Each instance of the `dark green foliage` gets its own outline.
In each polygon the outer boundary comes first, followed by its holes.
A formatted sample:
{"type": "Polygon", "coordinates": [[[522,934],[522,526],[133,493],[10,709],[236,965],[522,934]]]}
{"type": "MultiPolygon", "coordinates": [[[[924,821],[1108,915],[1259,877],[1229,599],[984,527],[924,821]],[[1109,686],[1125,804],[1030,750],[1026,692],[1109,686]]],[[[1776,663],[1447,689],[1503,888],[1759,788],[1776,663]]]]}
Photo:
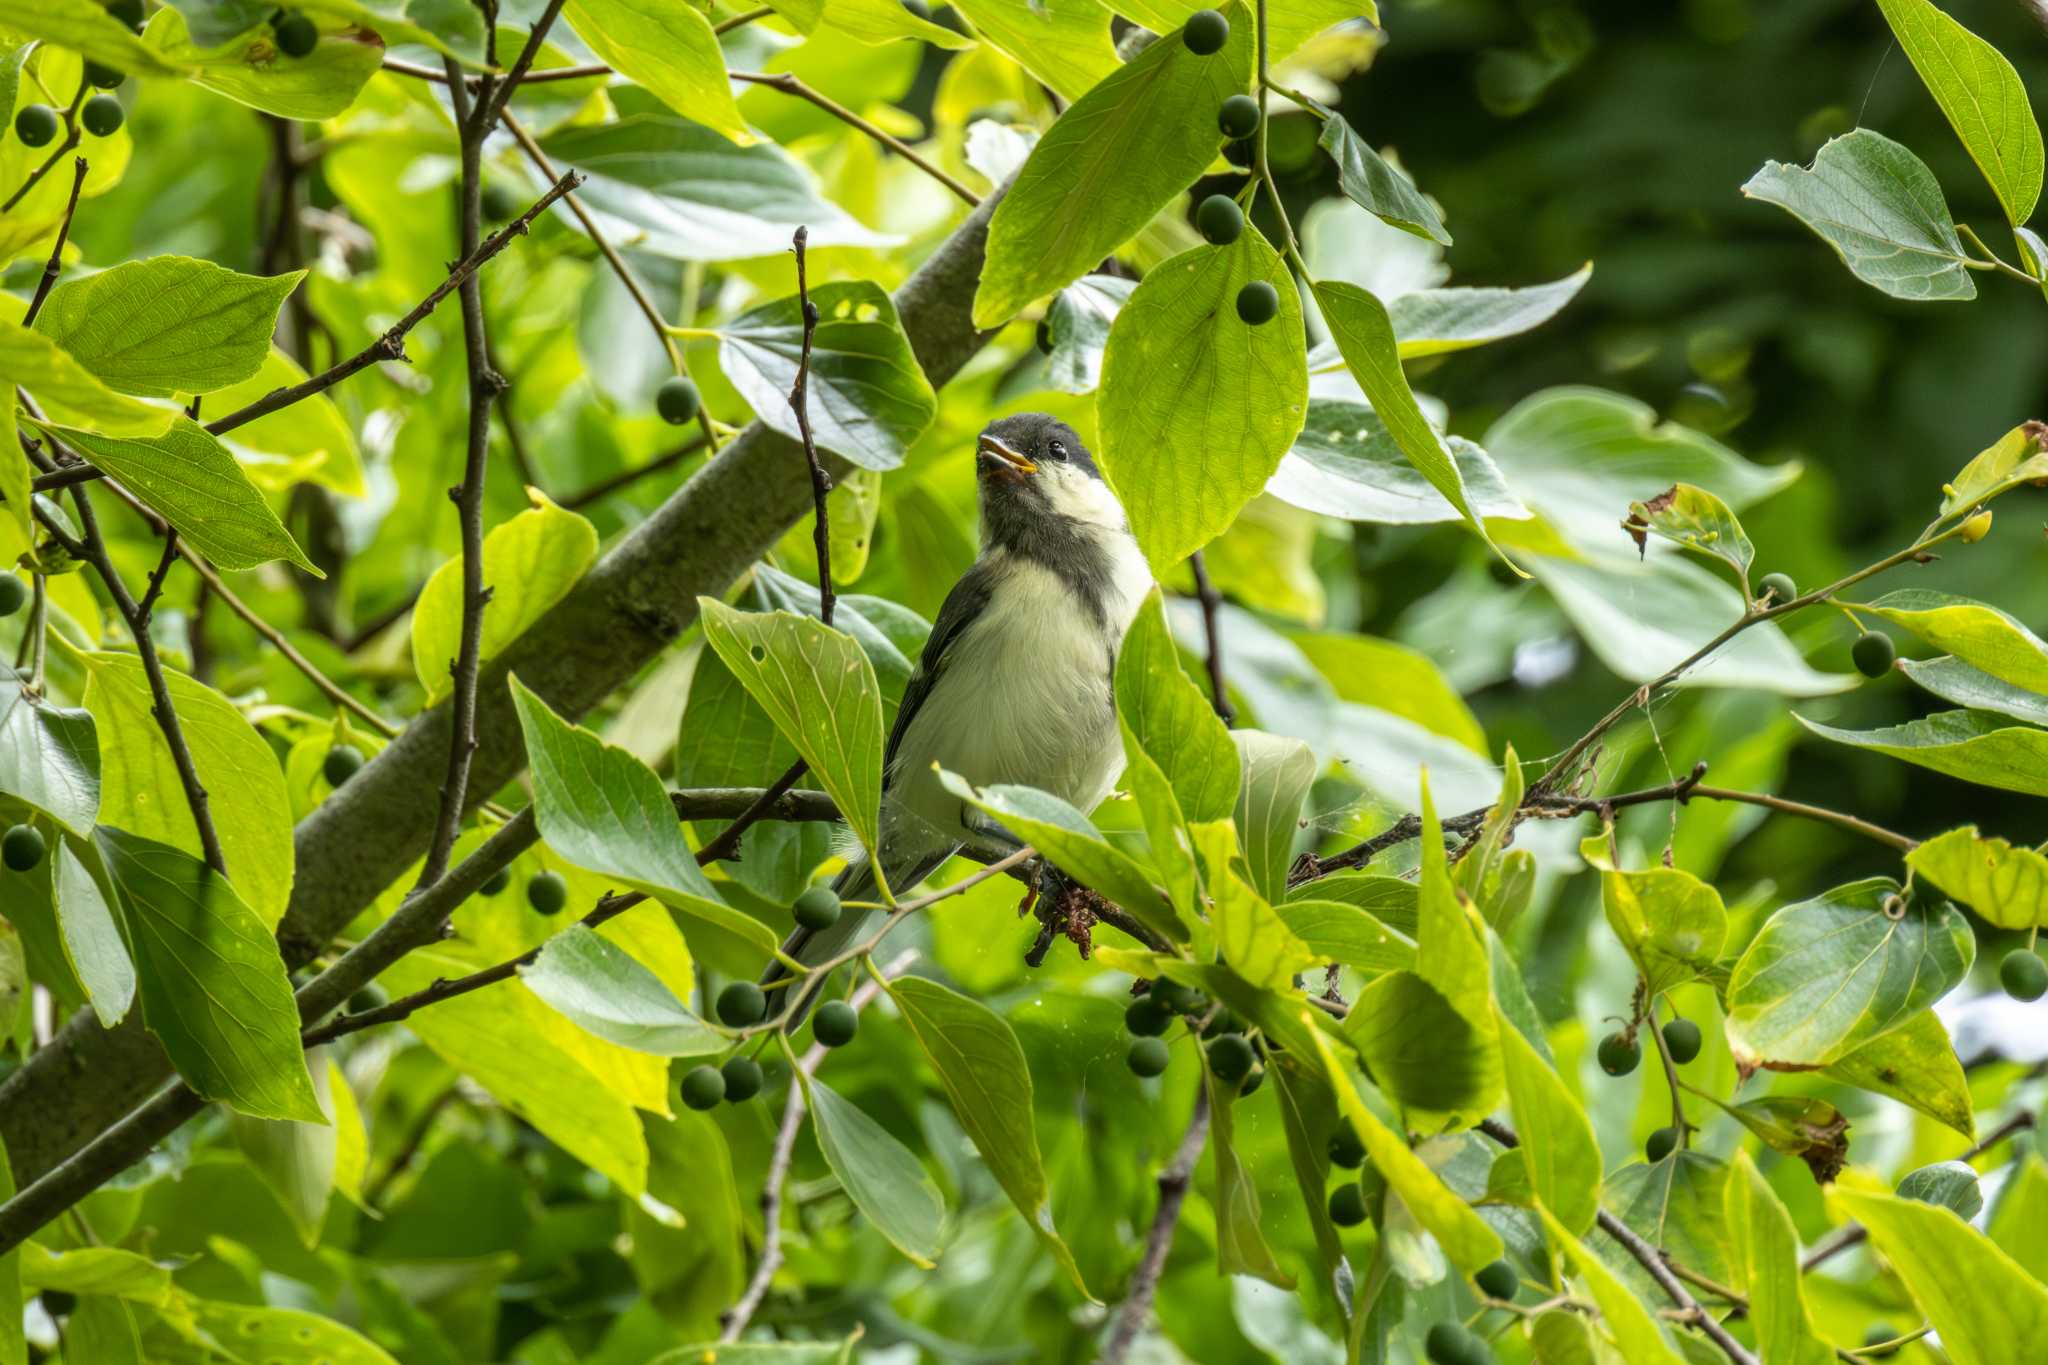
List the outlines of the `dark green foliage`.
{"type": "Polygon", "coordinates": [[[1486,1365],[1494,1360],[1494,1355],[1487,1343],[1457,1321],[1445,1320],[1434,1324],[1429,1330],[1425,1340],[1425,1356],[1433,1365],[1486,1365]]]}
{"type": "Polygon", "coordinates": [[[488,220],[499,222],[506,221],[518,215],[522,206],[520,198],[509,188],[499,183],[493,182],[485,184],[480,197],[481,211],[488,220]]]}
{"type": "Polygon", "coordinates": [[[735,1055],[726,1061],[720,1069],[724,1086],[724,1097],[728,1102],[739,1103],[750,1099],[761,1090],[765,1075],[759,1063],[749,1057],[735,1055]]]}
{"type": "Polygon", "coordinates": [[[852,1041],[858,1030],[858,1015],[852,1006],[844,1001],[836,1000],[825,1003],[818,1008],[814,1021],[813,1030],[816,1041],[827,1048],[840,1047],[852,1041]]]}
{"type": "Polygon", "coordinates": [[[1645,1154],[1647,1161],[1653,1164],[1662,1160],[1675,1150],[1679,1141],[1679,1130],[1673,1125],[1654,1130],[1645,1143],[1645,1154]]]}
{"type": "Polygon", "coordinates": [[[1256,1059],[1252,1045],[1242,1033],[1223,1033],[1208,1044],[1207,1053],[1210,1067],[1218,1079],[1228,1084],[1235,1084],[1249,1074],[1256,1059]]]}
{"type": "Polygon", "coordinates": [[[1202,1002],[1202,996],[1193,988],[1167,978],[1162,977],[1152,982],[1148,996],[1170,1011],[1177,1013],[1185,1013],[1195,1010],[1202,1002]]]}
{"type": "Polygon", "coordinates": [[[1170,1061],[1170,1049],[1164,1041],[1157,1037],[1140,1037],[1134,1041],[1127,1054],[1127,1063],[1131,1071],[1141,1077],[1156,1077],[1165,1071],[1170,1061]]]}
{"type": "Polygon", "coordinates": [[[2013,950],[2002,959],[1999,971],[2001,983],[2008,995],[2017,1000],[2028,1002],[2037,1000],[2048,993],[2048,965],[2033,950],[2022,948],[2013,950]]]}
{"type": "Polygon", "coordinates": [[[1050,356],[1054,348],[1049,318],[1040,318],[1034,328],[1034,341],[1039,353],[1050,356]]]}
{"type": "Polygon", "coordinates": [[[14,127],[17,136],[24,145],[31,147],[41,147],[47,145],[56,137],[60,124],[56,111],[46,105],[30,104],[19,110],[15,116],[14,127]]]}
{"type": "Polygon", "coordinates": [[[1225,137],[1238,140],[1250,138],[1258,129],[1261,116],[1258,101],[1248,95],[1239,94],[1228,97],[1219,108],[1218,125],[1225,137]]]}
{"type": "Polygon", "coordinates": [[[373,982],[362,987],[351,996],[348,1002],[347,1009],[350,1014],[362,1014],[389,1004],[389,996],[380,986],[373,982]]]}
{"type": "Polygon", "coordinates": [[[1662,1029],[1662,1035],[1671,1059],[1675,1064],[1684,1065],[1694,1061],[1701,1051],[1703,1040],[1701,1030],[1696,1022],[1684,1018],[1676,1018],[1667,1022],[1662,1029]]]}
{"type": "Polygon", "coordinates": [[[742,980],[729,983],[719,992],[715,1008],[718,1020],[731,1027],[745,1027],[757,1023],[767,1015],[767,1002],[765,993],[759,985],[751,981],[742,980]]]}
{"type": "Polygon", "coordinates": [[[1358,1182],[1348,1182],[1335,1188],[1329,1196],[1327,1210],[1330,1221],[1340,1227],[1354,1227],[1363,1223],[1368,1216],[1366,1196],[1362,1187],[1358,1182]]]}
{"type": "Polygon", "coordinates": [[[1349,1124],[1342,1124],[1332,1135],[1328,1144],[1328,1156],[1334,1165],[1347,1169],[1357,1169],[1364,1163],[1366,1153],[1362,1142],[1349,1124]]]}
{"type": "Polygon", "coordinates": [[[726,1095],[727,1080],[720,1070],[709,1065],[698,1065],[690,1070],[682,1079],[679,1089],[684,1104],[694,1110],[708,1110],[717,1106],[726,1095]]]}
{"type": "Polygon", "coordinates": [[[64,1318],[71,1314],[76,1308],[78,1300],[75,1294],[63,1290],[48,1289],[41,1292],[40,1298],[44,1309],[54,1318],[64,1318]]]}
{"type": "Polygon", "coordinates": [[[527,896],[530,906],[540,914],[550,916],[560,913],[567,903],[567,882],[560,874],[552,871],[542,871],[531,878],[527,885],[527,896]]]}
{"type": "Polygon", "coordinates": [[[1226,1033],[1242,1033],[1244,1028],[1243,1022],[1232,1011],[1218,1009],[1202,1028],[1201,1036],[1206,1039],[1215,1039],[1226,1033]]]}
{"type": "Polygon", "coordinates": [[[684,376],[673,376],[663,382],[657,392],[656,407],[660,416],[672,425],[682,425],[695,419],[701,407],[701,397],[695,384],[684,376]]]}
{"type": "Polygon", "coordinates": [[[125,24],[131,29],[139,32],[144,23],[144,0],[113,0],[107,6],[108,13],[125,24]]]}
{"type": "Polygon", "coordinates": [[[0,618],[12,616],[26,604],[31,594],[26,584],[13,573],[0,573],[0,618]]]}
{"type": "Polygon", "coordinates": [[[1858,671],[1868,678],[1882,677],[1891,670],[1897,657],[1896,645],[1888,634],[1872,630],[1861,635],[1854,641],[1851,651],[1852,662],[1858,671]]]}
{"type": "Polygon", "coordinates": [[[798,895],[792,907],[795,922],[801,927],[815,931],[829,928],[839,919],[841,912],[840,899],[830,886],[820,884],[808,887],[798,895]]]}
{"type": "Polygon", "coordinates": [[[361,769],[365,762],[364,754],[353,746],[342,744],[330,748],[323,759],[322,773],[329,785],[335,788],[343,785],[361,769]]]}
{"type": "Polygon", "coordinates": [[[1244,217],[1242,210],[1232,198],[1223,194],[1212,194],[1202,200],[1196,211],[1195,225],[1207,241],[1215,245],[1227,245],[1236,241],[1243,231],[1244,217]]]}
{"type": "Polygon", "coordinates": [[[1268,281],[1255,280],[1246,284],[1240,291],[1236,300],[1236,310],[1241,320],[1250,325],[1259,326],[1271,321],[1279,311],[1279,296],[1276,287],[1268,281]]]}
{"type": "Polygon", "coordinates": [[[1597,1060],[1602,1069],[1609,1075],[1618,1077],[1628,1075],[1636,1069],[1641,1059],[1641,1047],[1632,1035],[1621,1031],[1603,1037],[1597,1048],[1597,1060]]]}
{"type": "Polygon", "coordinates": [[[1218,52],[1228,39],[1230,30],[1229,23],[1219,11],[1210,9],[1198,11],[1189,17],[1183,29],[1183,39],[1188,49],[1195,54],[1205,56],[1218,52]]]}
{"type": "Polygon", "coordinates": [[[302,13],[293,12],[276,21],[274,32],[278,49],[288,57],[303,58],[313,51],[319,40],[319,33],[313,21],[302,13]]]}
{"type": "Polygon", "coordinates": [[[1513,1301],[1521,1284],[1514,1268],[1505,1260],[1497,1260],[1482,1268],[1474,1277],[1475,1284],[1489,1298],[1505,1301],[1513,1301]]]}
{"type": "Polygon", "coordinates": [[[1155,1037],[1164,1033],[1171,1024],[1173,1015],[1149,995],[1132,1001],[1125,1011],[1125,1022],[1128,1031],[1136,1037],[1155,1037]]]}
{"type": "Polygon", "coordinates": [[[1256,146],[1250,139],[1235,139],[1224,143],[1223,153],[1226,159],[1232,166],[1247,170],[1256,164],[1256,146]]]}
{"type": "Polygon", "coordinates": [[[1766,574],[1760,581],[1757,588],[1759,600],[1768,598],[1767,605],[1776,606],[1791,601],[1799,595],[1795,582],[1789,575],[1781,572],[1766,574]]]}
{"type": "Polygon", "coordinates": [[[41,832],[31,825],[17,824],[8,829],[0,839],[0,860],[9,869],[16,872],[26,872],[40,864],[46,853],[46,841],[41,832]]]}

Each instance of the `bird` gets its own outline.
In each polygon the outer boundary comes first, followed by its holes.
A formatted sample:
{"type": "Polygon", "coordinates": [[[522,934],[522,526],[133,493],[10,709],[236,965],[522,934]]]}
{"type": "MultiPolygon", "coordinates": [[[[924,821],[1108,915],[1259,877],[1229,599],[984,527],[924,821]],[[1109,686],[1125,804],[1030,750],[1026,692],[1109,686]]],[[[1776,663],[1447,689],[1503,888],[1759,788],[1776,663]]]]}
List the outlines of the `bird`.
{"type": "MultiPolygon", "coordinates": [[[[892,892],[907,892],[963,848],[989,861],[1018,850],[1019,840],[940,785],[938,768],[957,774],[975,787],[1018,783],[1049,792],[1087,813],[1110,794],[1125,765],[1112,685],[1118,650],[1155,580],[1120,503],[1075,430],[1047,413],[1004,416],[985,427],[975,446],[981,541],[978,557],[947,594],[903,696],[884,751],[880,856],[892,892]]],[[[784,955],[814,967],[859,942],[872,912],[848,909],[827,929],[797,929],[783,945],[784,955]]],[[[856,853],[832,885],[842,901],[876,900],[879,891],[868,856],[856,853]]],[[[810,1002],[801,998],[789,1011],[790,1026],[802,1018],[810,1002]]],[[[780,962],[769,965],[764,985],[789,973],[780,962]]]]}

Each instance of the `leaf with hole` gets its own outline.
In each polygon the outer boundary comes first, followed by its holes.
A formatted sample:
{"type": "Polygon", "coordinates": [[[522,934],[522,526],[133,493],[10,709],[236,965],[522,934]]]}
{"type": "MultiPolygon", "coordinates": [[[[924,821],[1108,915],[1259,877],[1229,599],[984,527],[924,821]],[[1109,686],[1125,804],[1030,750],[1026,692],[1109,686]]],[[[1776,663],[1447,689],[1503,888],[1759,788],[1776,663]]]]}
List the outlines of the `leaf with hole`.
{"type": "Polygon", "coordinates": [[[1742,583],[1748,584],[1747,573],[1754,559],[1754,548],[1732,510],[1717,495],[1689,484],[1679,483],[1652,498],[1632,503],[1622,527],[1635,542],[1640,556],[1646,549],[1647,537],[1653,534],[1674,544],[1723,561],[1735,569],[1742,583]]]}

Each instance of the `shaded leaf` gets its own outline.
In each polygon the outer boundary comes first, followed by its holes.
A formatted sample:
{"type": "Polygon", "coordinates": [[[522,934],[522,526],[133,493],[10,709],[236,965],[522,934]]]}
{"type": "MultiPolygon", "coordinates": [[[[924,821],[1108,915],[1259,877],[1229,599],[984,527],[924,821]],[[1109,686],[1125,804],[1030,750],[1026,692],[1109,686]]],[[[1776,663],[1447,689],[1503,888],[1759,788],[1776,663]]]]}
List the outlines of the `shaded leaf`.
{"type": "Polygon", "coordinates": [[[1976,1170],[1965,1161],[1955,1160],[1922,1167],[1911,1172],[1900,1181],[1896,1191],[1898,1197],[1941,1206],[1949,1209],[1966,1222],[1974,1218],[1983,1207],[1984,1202],[1976,1170]]]}
{"type": "Polygon", "coordinates": [[[1553,1242],[1586,1285],[1599,1310],[1604,1330],[1612,1337],[1627,1365],[1686,1365],[1647,1308],[1606,1264],[1574,1236],[1552,1211],[1539,1205],[1538,1211],[1553,1242]]]}
{"type": "Polygon", "coordinates": [[[59,837],[50,850],[56,915],[66,958],[85,991],[103,1028],[111,1028],[126,1016],[138,986],[135,967],[118,926],[117,913],[99,879],[86,867],[69,837],[59,837]]]}
{"type": "Polygon", "coordinates": [[[1281,1267],[1264,1233],[1259,1196],[1250,1170],[1236,1148],[1234,1090],[1205,1070],[1204,1083],[1209,1087],[1211,1116],[1210,1153],[1216,1184],[1212,1203],[1217,1219],[1216,1237],[1219,1275],[1249,1274],[1283,1289],[1293,1290],[1296,1280],[1281,1267]]]}
{"type": "MultiPolygon", "coordinates": [[[[1367,405],[1346,400],[1316,397],[1309,401],[1305,423],[1264,490],[1296,507],[1348,520],[1390,524],[1426,524],[1460,520],[1462,514],[1407,457],[1380,417],[1367,405]]],[[[1469,504],[1479,516],[1521,520],[1531,515],[1507,487],[1498,468],[1480,446],[1459,436],[1444,436],[1443,443],[1458,470],[1469,504]]]]}
{"type": "Polygon", "coordinates": [[[328,1199],[334,1188],[339,1132],[335,1123],[330,1068],[323,1065],[309,1068],[315,1097],[327,1121],[316,1123],[254,1118],[238,1114],[229,1115],[229,1128],[241,1153],[278,1200],[307,1247],[317,1246],[328,1199]]]}
{"type": "Polygon", "coordinates": [[[1092,274],[1082,276],[1055,295],[1045,317],[1052,347],[1046,363],[1046,382],[1056,390],[1077,395],[1094,391],[1100,382],[1104,352],[1114,319],[1135,289],[1138,282],[1113,275],[1092,274]]]}
{"type": "Polygon", "coordinates": [[[1270,902],[1285,896],[1295,841],[1302,826],[1300,810],[1318,771],[1313,752],[1303,742],[1259,731],[1241,730],[1231,733],[1238,751],[1242,776],[1234,818],[1253,888],[1270,902]]]}
{"type": "Polygon", "coordinates": [[[1603,1166],[1599,1147],[1587,1115],[1553,1067],[1515,1027],[1498,1028],[1507,1092],[1532,1191],[1571,1230],[1580,1236],[1593,1226],[1598,1209],[1603,1166]]]}
{"type": "Polygon", "coordinates": [[[945,1207],[942,1195],[914,1154],[873,1119],[821,1081],[806,1075],[804,1084],[820,1148],[849,1197],[870,1223],[914,1263],[930,1269],[939,1251],[945,1207]]]}
{"type": "Polygon", "coordinates": [[[0,793],[26,802],[80,837],[89,837],[100,807],[100,754],[92,715],[85,709],[56,707],[29,691],[27,681],[0,659],[0,793]]]}
{"type": "Polygon", "coordinates": [[[1340,189],[1349,199],[1390,225],[1448,247],[1452,242],[1435,207],[1413,183],[1364,141],[1339,114],[1318,110],[1325,115],[1318,143],[1337,165],[1340,189]]]}
{"type": "Polygon", "coordinates": [[[2040,725],[2048,725],[2048,697],[2004,682],[1948,655],[1924,660],[1901,658],[1896,666],[1921,687],[1944,700],[1972,710],[1991,712],[2040,725]]]}
{"type": "Polygon", "coordinates": [[[1458,351],[1525,333],[1551,319],[1576,297],[1593,273],[1590,261],[1571,275],[1543,284],[1516,288],[1494,287],[1458,287],[1414,290],[1390,299],[1388,308],[1401,358],[1405,360],[1458,351]]]}
{"type": "Polygon", "coordinates": [[[689,1011],[662,981],[619,946],[579,923],[547,939],[535,961],[519,968],[519,979],[540,999],[584,1029],[610,1042],[665,1057],[706,1056],[725,1052],[729,1040],[689,1011]]]}
{"type": "Polygon", "coordinates": [[[1893,726],[1858,732],[1825,725],[1802,716],[1794,717],[1813,734],[1841,743],[1878,752],[1979,785],[2034,795],[2048,795],[2048,733],[2037,729],[2002,726],[1996,717],[1979,711],[1945,711],[1893,726]]]}

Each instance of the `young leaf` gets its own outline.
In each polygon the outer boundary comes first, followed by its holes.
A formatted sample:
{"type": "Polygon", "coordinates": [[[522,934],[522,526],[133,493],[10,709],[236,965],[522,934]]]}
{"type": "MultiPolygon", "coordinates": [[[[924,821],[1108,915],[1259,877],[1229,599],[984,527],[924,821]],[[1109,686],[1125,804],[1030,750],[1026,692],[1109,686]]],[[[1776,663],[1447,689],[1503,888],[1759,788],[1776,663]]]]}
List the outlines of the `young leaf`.
{"type": "Polygon", "coordinates": [[[2048,795],[2048,733],[2037,729],[2001,726],[1996,717],[1980,711],[1943,711],[1893,726],[1864,731],[1843,730],[1800,716],[1794,716],[1812,733],[1836,742],[1881,753],[1979,785],[2033,795],[2048,795]]]}
{"type": "Polygon", "coordinates": [[[634,756],[563,720],[515,676],[509,680],[525,739],[538,825],[547,845],[570,863],[620,880],[688,915],[705,920],[770,954],[778,940],[770,927],[723,902],[695,862],[659,778],[634,756]]]}
{"type": "Polygon", "coordinates": [[[2048,644],[2008,613],[1984,603],[1934,590],[1905,589],[1891,592],[1862,608],[1910,631],[1929,644],[1995,678],[2033,693],[2048,693],[2048,644]]]}
{"type": "Polygon", "coordinates": [[[325,1123],[299,1043],[299,1017],[278,947],[267,925],[240,900],[227,882],[185,851],[102,824],[95,832],[97,845],[120,895],[140,974],[145,1019],[188,1084],[202,1097],[225,1102],[239,1112],[255,1117],[325,1123]]]}
{"type": "Polygon", "coordinates": [[[53,706],[29,690],[27,681],[0,658],[0,793],[16,798],[43,812],[78,837],[89,837],[100,807],[100,753],[92,715],[86,710],[53,706]]]}
{"type": "Polygon", "coordinates": [[[1786,208],[1829,244],[1857,278],[1889,295],[1911,301],[1969,300],[1976,294],[1964,250],[1939,185],[1926,165],[1907,148],[1869,129],[1860,128],[1824,144],[1810,168],[1769,161],[1741,189],[1746,196],[1786,208]]]}
{"type": "Polygon", "coordinates": [[[1300,809],[1318,772],[1313,751],[1301,741],[1251,730],[1232,731],[1242,771],[1235,821],[1253,888],[1270,902],[1285,897],[1295,842],[1302,828],[1300,809]]]}
{"type": "Polygon", "coordinates": [[[2043,137],[2030,109],[2026,87],[2009,61],[1998,50],[1927,0],[1878,0],[1899,43],[1999,199],[2012,226],[2021,226],[2031,217],[2041,192],[2044,162],[2043,137]]]}
{"type": "Polygon", "coordinates": [[[584,1029],[610,1042],[663,1057],[706,1056],[724,1052],[729,1040],[689,1011],[657,976],[620,947],[579,923],[548,939],[535,961],[518,969],[519,979],[540,999],[584,1029]]]}
{"type": "Polygon", "coordinates": [[[1199,824],[1231,816],[1241,787],[1240,759],[1229,732],[1198,685],[1186,674],[1165,619],[1162,594],[1155,588],[1140,607],[1117,655],[1114,684],[1118,717],[1168,777],[1186,820],[1199,824]]]}
{"type": "Polygon", "coordinates": [[[1551,1064],[1542,1057],[1520,1031],[1503,1021],[1498,1029],[1508,1097],[1535,1197],[1555,1212],[1562,1224],[1580,1236],[1593,1226],[1598,1208],[1603,1167],[1600,1150],[1588,1117],[1551,1064]]]}
{"type": "Polygon", "coordinates": [[[1340,114],[1318,110],[1326,114],[1318,143],[1337,165],[1340,188],[1349,199],[1390,225],[1448,247],[1452,242],[1435,207],[1409,179],[1391,165],[1352,129],[1340,114]]]}
{"type": "Polygon", "coordinates": [[[2048,926],[2048,858],[2035,848],[2013,845],[2005,839],[1981,836],[1974,825],[1951,830],[1919,844],[1906,855],[1907,865],[1920,877],[1974,909],[1989,922],[2004,929],[2031,929],[2048,926]]]}
{"type": "MultiPolygon", "coordinates": [[[[817,445],[872,471],[901,466],[908,449],[932,423],[938,402],[910,347],[888,294],[869,281],[815,285],[810,295],[819,316],[810,359],[809,388],[810,417],[817,445]]],[[[796,296],[759,305],[720,327],[720,367],[762,423],[796,441],[802,437],[788,399],[802,356],[804,324],[796,296]]]]}
{"type": "Polygon", "coordinates": [[[1726,911],[1718,890],[1682,869],[1660,867],[1631,872],[1614,868],[1607,858],[1605,837],[1595,836],[1582,843],[1582,855],[1602,871],[1603,903],[1607,920],[1642,975],[1653,997],[1707,973],[1718,956],[1727,930],[1726,911]]]}
{"type": "MultiPolygon", "coordinates": [[[[598,537],[592,524],[577,513],[563,509],[534,488],[526,490],[530,507],[490,530],[484,540],[482,574],[491,596],[484,613],[480,656],[485,662],[496,656],[572,589],[596,557],[598,537]]],[[[459,558],[444,562],[429,578],[414,608],[411,626],[413,665],[431,706],[453,694],[452,667],[459,650],[463,612],[462,565],[459,558]]]]}
{"type": "Polygon", "coordinates": [[[1089,1295],[1079,1268],[1052,1220],[1049,1185],[1043,1167],[1033,1115],[1032,1080],[1023,1050],[1008,1022],[981,1003],[922,977],[903,977],[889,984],[890,993],[936,1071],[959,1120],[1004,1191],[1081,1293],[1089,1295]]]}
{"type": "Polygon", "coordinates": [[[975,46],[972,38],[918,17],[898,0],[834,0],[829,6],[825,0],[775,0],[772,8],[799,32],[808,35],[821,26],[866,45],[881,45],[909,37],[949,51],[975,46]]]}
{"type": "Polygon", "coordinates": [[[1236,1145],[1234,1089],[1205,1071],[1204,1080],[1210,1096],[1212,1158],[1216,1187],[1212,1202],[1217,1221],[1216,1237],[1219,1275],[1249,1274],[1285,1290],[1293,1290],[1296,1280],[1281,1267],[1264,1235],[1258,1191],[1236,1145]]]}
{"type": "Polygon", "coordinates": [[[849,1198],[873,1226],[915,1264],[931,1269],[940,1250],[945,1207],[943,1197],[915,1154],[867,1114],[819,1080],[805,1075],[804,1086],[820,1148],[849,1198]]]}
{"type": "Polygon", "coordinates": [[[1748,585],[1748,571],[1754,559],[1754,548],[1734,514],[1718,496],[1696,486],[1679,483],[1649,500],[1632,503],[1622,527],[1635,542],[1640,554],[1645,548],[1647,535],[1654,534],[1681,546],[1719,559],[1735,568],[1742,584],[1748,585]]]}
{"type": "Polygon", "coordinates": [[[1408,360],[1458,351],[1523,334],[1550,320],[1577,296],[1594,271],[1590,261],[1571,275],[1543,284],[1517,288],[1487,287],[1458,287],[1418,290],[1396,296],[1387,304],[1401,359],[1408,360]]]}
{"type": "Polygon", "coordinates": [[[883,736],[880,697],[873,668],[858,643],[815,619],[786,612],[742,613],[713,598],[698,598],[707,642],[802,756],[869,852],[878,850],[883,736]]]}
{"type": "Polygon", "coordinates": [[[1277,991],[1288,989],[1294,976],[1313,964],[1316,959],[1305,943],[1298,939],[1263,898],[1226,866],[1210,866],[1207,883],[1212,902],[1211,914],[1218,953],[1238,975],[1253,986],[1277,991]]]}
{"type": "MultiPolygon", "coordinates": [[[[1377,413],[1368,406],[1345,399],[1315,397],[1309,401],[1305,423],[1264,490],[1297,508],[1354,521],[1388,524],[1425,524],[1460,520],[1462,515],[1407,457],[1377,413]]],[[[1516,520],[1529,518],[1530,513],[1507,487],[1499,469],[1485,451],[1471,441],[1454,435],[1442,439],[1457,468],[1469,503],[1480,516],[1516,520]]]]}
{"type": "Polygon", "coordinates": [[[1943,1352],[1958,1365],[1999,1365],[2028,1358],[2048,1336],[2048,1287],[2029,1275],[2009,1256],[1946,1208],[1880,1194],[1838,1189],[1830,1197],[1846,1216],[1861,1222],[1938,1333],[1943,1352]]]}
{"type": "MultiPolygon", "coordinates": [[[[1196,179],[1215,157],[1221,140],[1216,114],[1226,97],[1245,91],[1252,73],[1254,19],[1240,0],[1225,6],[1231,34],[1221,51],[1205,56],[1194,54],[1176,34],[1168,34],[1093,85],[1041,137],[990,221],[986,257],[973,307],[975,327],[1001,326],[1034,300],[1060,289],[1094,268],[1143,228],[1196,179]]],[[[1050,79],[1057,86],[1069,78],[1064,72],[1050,79]]],[[[1006,0],[986,0],[990,9],[1006,0]]]]}
{"type": "Polygon", "coordinates": [[[599,59],[658,98],[675,112],[693,118],[743,146],[754,140],[735,102],[717,35],[703,13],[689,5],[645,6],[618,0],[569,0],[565,18],[599,59]]]}
{"type": "Polygon", "coordinates": [[[2048,479],[2048,426],[2030,420],[2011,430],[1971,460],[1945,488],[1940,510],[1943,518],[1993,498],[2021,484],[2048,479]]]}
{"type": "Polygon", "coordinates": [[[1225,531],[1272,477],[1307,416],[1307,368],[1296,286],[1281,259],[1257,231],[1248,227],[1232,246],[1197,246],[1148,272],[1112,324],[1097,399],[1102,467],[1123,500],[1135,537],[1158,573],[1225,531]],[[1236,303],[1243,288],[1262,281],[1277,291],[1277,315],[1256,326],[1241,319],[1236,303]]]}
{"type": "Polygon", "coordinates": [[[1798,1236],[1789,1214],[1746,1152],[1737,1150],[1725,1186],[1724,1209],[1728,1242],[1732,1251],[1732,1287],[1747,1291],[1760,1357],[1777,1365],[1828,1365],[1835,1353],[1819,1341],[1801,1288],[1798,1236]]]}
{"type": "Polygon", "coordinates": [[[34,329],[62,347],[104,384],[122,393],[161,398],[212,392],[252,376],[268,357],[280,305],[304,277],[303,270],[270,277],[250,276],[184,256],[160,256],[128,263],[56,286],[37,317],[34,329]]]}
{"type": "Polygon", "coordinates": [[[1832,889],[1817,898],[1784,907],[1771,916],[1735,966],[1727,988],[1726,1034],[1739,1066],[1802,1069],[1827,1065],[1901,1024],[1942,997],[1966,975],[1975,955],[1974,937],[1965,918],[1946,902],[1920,896],[1897,908],[1898,884],[1888,878],[1871,878],[1832,889]]]}

